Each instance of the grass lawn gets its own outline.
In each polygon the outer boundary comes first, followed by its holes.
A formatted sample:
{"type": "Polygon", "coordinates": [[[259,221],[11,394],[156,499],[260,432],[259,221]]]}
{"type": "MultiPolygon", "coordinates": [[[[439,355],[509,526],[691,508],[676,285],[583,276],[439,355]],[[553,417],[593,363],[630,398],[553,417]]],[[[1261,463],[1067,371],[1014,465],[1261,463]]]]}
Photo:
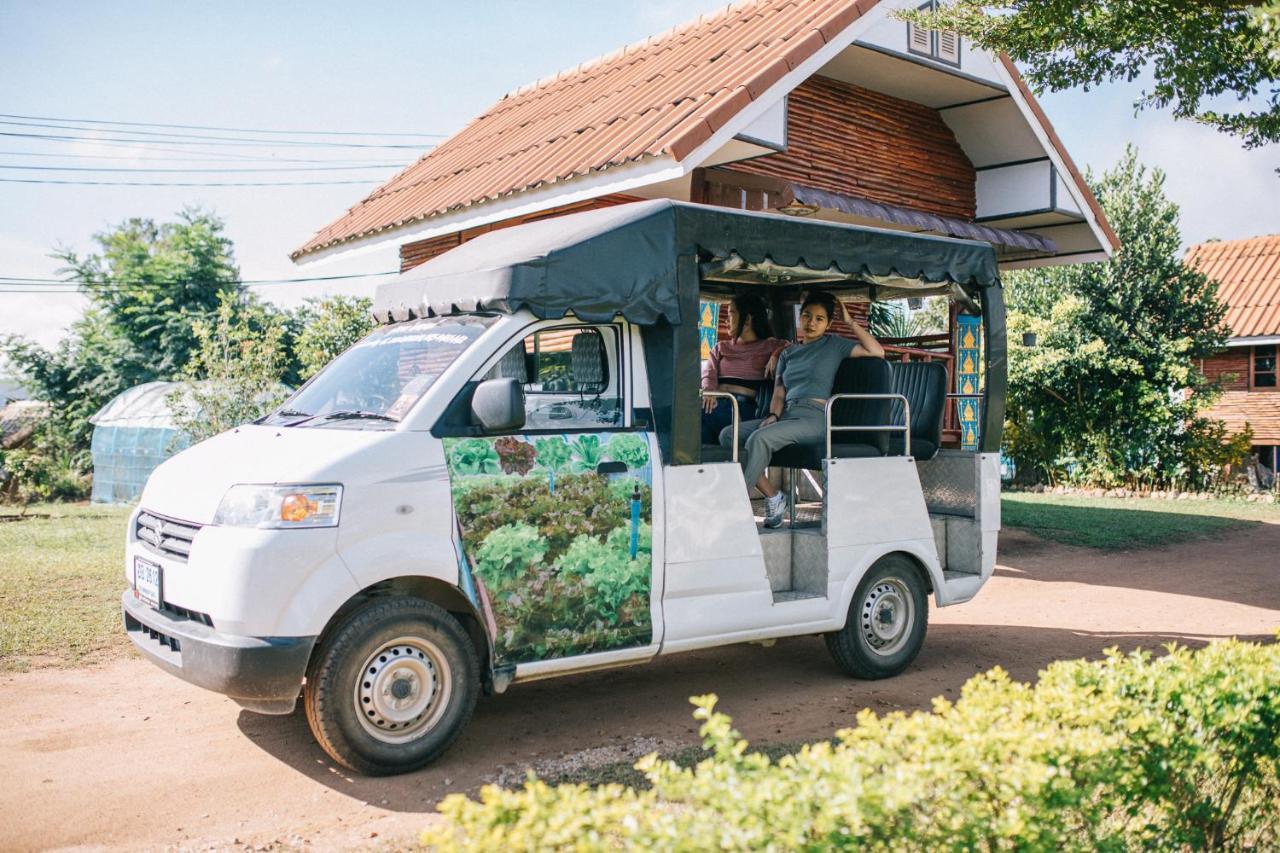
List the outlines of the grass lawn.
{"type": "Polygon", "coordinates": [[[1213,536],[1254,523],[1269,521],[1280,524],[1280,505],[1255,503],[1224,499],[1187,501],[1115,498],[1099,498],[1027,493],[1006,493],[1002,499],[1002,520],[1005,527],[1025,529],[1043,538],[1066,544],[1113,550],[1153,547],[1213,536]]]}
{"type": "Polygon", "coordinates": [[[129,646],[121,625],[118,600],[125,585],[122,569],[128,507],[64,504],[30,506],[25,520],[9,520],[15,509],[0,507],[0,556],[0,670],[19,670],[42,665],[74,665],[104,658],[129,646]]]}

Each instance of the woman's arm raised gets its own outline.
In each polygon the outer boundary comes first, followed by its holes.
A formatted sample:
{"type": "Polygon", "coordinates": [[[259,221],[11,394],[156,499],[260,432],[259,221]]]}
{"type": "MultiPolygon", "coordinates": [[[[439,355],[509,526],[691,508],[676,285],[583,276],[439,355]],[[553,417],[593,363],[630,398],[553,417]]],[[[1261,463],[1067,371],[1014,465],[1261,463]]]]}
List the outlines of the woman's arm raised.
{"type": "Polygon", "coordinates": [[[843,301],[838,300],[842,312],[846,323],[853,332],[857,342],[850,357],[870,357],[883,358],[885,354],[883,347],[868,331],[853,319],[843,301]]]}

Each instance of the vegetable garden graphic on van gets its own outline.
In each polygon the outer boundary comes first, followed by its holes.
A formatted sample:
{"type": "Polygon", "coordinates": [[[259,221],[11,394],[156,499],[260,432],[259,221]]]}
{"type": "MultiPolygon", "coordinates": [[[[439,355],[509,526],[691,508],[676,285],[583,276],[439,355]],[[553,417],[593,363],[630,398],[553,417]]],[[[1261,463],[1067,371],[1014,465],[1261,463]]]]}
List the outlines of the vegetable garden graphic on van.
{"type": "Polygon", "coordinates": [[[647,434],[630,432],[444,439],[454,505],[463,541],[464,589],[476,596],[493,628],[497,663],[522,663],[649,644],[653,635],[650,611],[652,470],[647,434]]]}

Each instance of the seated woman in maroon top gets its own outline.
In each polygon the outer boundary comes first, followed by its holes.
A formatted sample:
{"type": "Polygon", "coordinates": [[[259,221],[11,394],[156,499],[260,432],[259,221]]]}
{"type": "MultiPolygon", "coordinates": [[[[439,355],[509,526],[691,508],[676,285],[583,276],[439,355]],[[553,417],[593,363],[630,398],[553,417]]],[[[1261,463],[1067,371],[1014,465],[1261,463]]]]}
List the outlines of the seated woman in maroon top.
{"type": "MultiPolygon", "coordinates": [[[[733,298],[727,306],[731,339],[717,343],[703,367],[701,387],[703,391],[719,391],[733,394],[738,402],[740,419],[744,421],[754,417],[756,398],[770,372],[768,368],[772,357],[789,343],[773,336],[766,305],[758,296],[740,295],[733,298]]],[[[703,397],[702,443],[715,445],[721,431],[732,423],[732,406],[728,400],[720,397],[703,397]]]]}

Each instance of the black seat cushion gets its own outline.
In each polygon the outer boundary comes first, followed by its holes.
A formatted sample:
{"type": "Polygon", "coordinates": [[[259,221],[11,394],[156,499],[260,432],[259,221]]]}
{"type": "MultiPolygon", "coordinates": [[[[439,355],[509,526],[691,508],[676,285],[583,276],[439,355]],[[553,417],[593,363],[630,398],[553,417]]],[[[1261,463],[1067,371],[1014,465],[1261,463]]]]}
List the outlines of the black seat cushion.
{"type": "MultiPolygon", "coordinates": [[[[832,394],[892,394],[892,368],[885,359],[864,357],[844,360],[838,369],[832,394]]],[[[832,413],[832,426],[873,426],[890,424],[890,401],[886,399],[863,399],[859,400],[839,400],[834,403],[832,413]]],[[[833,432],[833,445],[862,444],[873,446],[879,452],[874,455],[883,455],[887,452],[888,431],[858,431],[833,432]]]]}
{"type": "MultiPolygon", "coordinates": [[[[893,393],[900,394],[907,398],[910,408],[911,455],[918,460],[929,460],[936,454],[941,442],[942,424],[946,398],[947,372],[942,362],[901,362],[893,365],[892,376],[893,393]]],[[[890,435],[887,452],[897,455],[905,453],[905,443],[901,431],[890,435]]],[[[890,423],[899,424],[903,422],[902,403],[894,400],[889,411],[890,423]]]]}

